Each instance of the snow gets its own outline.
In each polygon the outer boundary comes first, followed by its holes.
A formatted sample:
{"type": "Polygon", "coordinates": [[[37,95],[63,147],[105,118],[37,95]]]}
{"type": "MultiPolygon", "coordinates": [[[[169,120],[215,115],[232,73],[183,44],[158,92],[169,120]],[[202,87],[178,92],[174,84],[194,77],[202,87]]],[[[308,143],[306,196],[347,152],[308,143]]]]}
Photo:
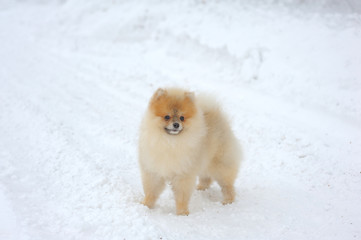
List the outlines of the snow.
{"type": "Polygon", "coordinates": [[[361,27],[361,5],[356,1],[321,1],[317,4],[310,1],[189,1],[9,1],[0,3],[0,239],[275,239],[361,239],[361,27]],[[194,192],[190,205],[190,215],[186,217],[175,216],[174,198],[168,186],[154,209],[150,210],[140,204],[143,195],[137,160],[138,128],[149,98],[155,89],[163,86],[179,86],[216,95],[232,120],[232,126],[244,149],[245,157],[236,185],[237,199],[232,205],[222,206],[220,188],[215,183],[207,192],[194,192]]]}

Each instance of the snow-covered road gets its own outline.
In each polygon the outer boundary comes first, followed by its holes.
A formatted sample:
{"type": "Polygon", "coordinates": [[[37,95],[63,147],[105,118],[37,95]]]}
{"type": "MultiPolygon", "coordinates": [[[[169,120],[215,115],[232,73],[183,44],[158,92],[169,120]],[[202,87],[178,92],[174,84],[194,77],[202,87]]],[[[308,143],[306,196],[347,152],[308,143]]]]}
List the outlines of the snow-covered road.
{"type": "Polygon", "coordinates": [[[82,1],[44,4],[40,1],[0,3],[0,239],[18,240],[33,239],[310,239],[361,239],[361,14],[332,11],[307,11],[307,7],[298,8],[293,5],[256,3],[219,1],[82,1]],[[233,205],[222,206],[220,188],[215,184],[206,192],[195,192],[190,203],[190,216],[180,217],[175,215],[173,196],[168,186],[153,211],[139,204],[143,194],[137,162],[137,140],[140,121],[152,92],[160,86],[181,86],[200,92],[208,92],[217,96],[232,120],[232,126],[244,149],[245,157],[236,185],[237,199],[233,205]]]}

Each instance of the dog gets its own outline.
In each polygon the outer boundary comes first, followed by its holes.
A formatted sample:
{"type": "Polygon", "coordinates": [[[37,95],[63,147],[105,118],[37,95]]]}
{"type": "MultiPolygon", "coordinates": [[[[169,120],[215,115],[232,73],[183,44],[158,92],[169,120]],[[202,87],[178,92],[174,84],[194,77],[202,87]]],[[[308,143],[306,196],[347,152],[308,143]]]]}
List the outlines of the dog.
{"type": "Polygon", "coordinates": [[[163,190],[166,182],[170,182],[175,198],[177,215],[189,215],[188,207],[191,196],[196,184],[197,177],[199,177],[198,190],[206,190],[214,180],[220,185],[223,196],[223,204],[231,204],[235,199],[235,192],[234,185],[238,172],[242,155],[239,143],[232,131],[227,118],[216,101],[211,97],[204,95],[195,96],[195,93],[178,88],[159,88],[151,97],[148,108],[141,123],[140,130],[138,155],[145,198],[141,203],[150,208],[154,207],[156,201],[163,190]]]}

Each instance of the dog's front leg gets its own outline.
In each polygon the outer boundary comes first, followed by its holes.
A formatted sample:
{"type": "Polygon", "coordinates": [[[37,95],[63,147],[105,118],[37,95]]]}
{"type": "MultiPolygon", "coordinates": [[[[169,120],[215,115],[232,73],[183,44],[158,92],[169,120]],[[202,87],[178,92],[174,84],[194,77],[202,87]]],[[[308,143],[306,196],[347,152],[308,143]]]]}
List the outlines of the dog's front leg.
{"type": "Polygon", "coordinates": [[[196,176],[190,175],[192,176],[186,176],[176,177],[171,181],[172,187],[172,189],[174,193],[176,205],[176,211],[177,215],[188,215],[189,213],[188,206],[191,195],[194,189],[196,180],[196,176]]]}
{"type": "Polygon", "coordinates": [[[141,204],[143,204],[150,208],[153,208],[156,201],[163,190],[164,189],[165,183],[164,179],[154,174],[144,170],[142,170],[142,177],[143,187],[145,195],[144,199],[141,204]]]}

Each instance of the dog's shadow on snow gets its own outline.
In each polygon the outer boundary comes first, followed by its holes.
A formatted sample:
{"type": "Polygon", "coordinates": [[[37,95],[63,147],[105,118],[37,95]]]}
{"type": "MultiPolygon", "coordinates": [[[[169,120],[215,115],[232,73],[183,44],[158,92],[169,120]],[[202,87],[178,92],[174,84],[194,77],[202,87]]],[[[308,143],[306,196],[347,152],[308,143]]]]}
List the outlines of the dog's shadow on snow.
{"type": "Polygon", "coordinates": [[[220,187],[213,185],[212,186],[205,190],[195,190],[193,196],[193,200],[196,201],[196,200],[208,202],[221,202],[223,198],[220,187]]]}

